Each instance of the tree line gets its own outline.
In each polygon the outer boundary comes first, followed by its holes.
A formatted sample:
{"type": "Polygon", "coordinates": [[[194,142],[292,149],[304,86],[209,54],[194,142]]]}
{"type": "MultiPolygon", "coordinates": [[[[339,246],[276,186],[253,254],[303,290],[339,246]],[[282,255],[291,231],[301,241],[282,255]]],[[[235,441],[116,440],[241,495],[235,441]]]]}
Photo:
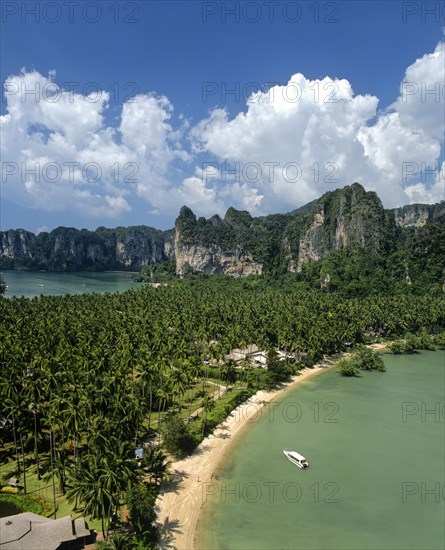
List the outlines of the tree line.
{"type": "MultiPolygon", "coordinates": [[[[253,280],[215,279],[193,279],[155,288],[144,286],[123,293],[0,299],[0,413],[10,421],[2,432],[3,441],[11,445],[17,472],[25,475],[31,462],[39,477],[47,475],[69,499],[86,514],[101,519],[104,533],[108,530],[108,519],[117,513],[125,497],[131,502],[136,523],[142,521],[135,502],[147,502],[139,496],[146,491],[151,495],[166,472],[166,455],[157,444],[161,431],[166,443],[181,429],[178,419],[193,391],[204,391],[199,436],[204,436],[212,419],[216,422],[240,401],[228,397],[222,409],[212,413],[216,403],[204,390],[206,381],[213,376],[216,389],[221,382],[229,387],[239,380],[241,400],[265,384],[273,385],[292,371],[287,363],[275,360],[274,349],[304,355],[306,364],[311,364],[324,355],[344,351],[349,343],[364,343],[373,338],[398,338],[408,333],[442,333],[445,326],[445,295],[346,297],[331,293],[253,280]],[[244,348],[253,343],[270,353],[269,368],[253,370],[247,361],[240,370],[224,358],[233,348],[244,348]],[[135,450],[140,444],[145,450],[140,465],[135,457],[135,450]]],[[[141,528],[147,549],[154,534],[146,522],[141,528]]]]}

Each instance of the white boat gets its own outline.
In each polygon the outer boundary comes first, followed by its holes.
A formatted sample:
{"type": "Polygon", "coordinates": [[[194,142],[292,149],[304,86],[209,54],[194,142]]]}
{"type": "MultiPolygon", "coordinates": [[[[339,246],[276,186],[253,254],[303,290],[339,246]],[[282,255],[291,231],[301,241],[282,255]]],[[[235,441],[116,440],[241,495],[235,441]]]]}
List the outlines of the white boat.
{"type": "Polygon", "coordinates": [[[284,449],[283,451],[284,455],[288,458],[289,461],[296,465],[300,468],[304,469],[309,467],[309,465],[305,457],[296,452],[289,449],[284,449]]]}

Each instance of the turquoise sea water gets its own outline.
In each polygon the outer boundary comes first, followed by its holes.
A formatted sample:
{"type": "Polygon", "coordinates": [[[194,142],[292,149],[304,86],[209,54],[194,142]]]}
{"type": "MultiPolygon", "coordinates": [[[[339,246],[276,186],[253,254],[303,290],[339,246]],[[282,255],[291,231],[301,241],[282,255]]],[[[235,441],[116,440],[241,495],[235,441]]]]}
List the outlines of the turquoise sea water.
{"type": "Polygon", "coordinates": [[[4,271],[0,273],[8,286],[5,296],[9,297],[14,295],[18,296],[33,297],[41,295],[50,295],[81,294],[93,292],[108,292],[123,291],[133,287],[139,287],[138,283],[132,282],[135,274],[124,272],[74,272],[70,273],[36,272],[4,271]]]}
{"type": "Polygon", "coordinates": [[[386,373],[366,372],[361,378],[344,378],[333,369],[305,382],[273,406],[268,406],[240,439],[216,477],[214,484],[203,486],[202,498],[205,503],[198,534],[199,548],[232,549],[350,549],[358,550],[444,549],[445,533],[445,426],[443,412],[445,393],[445,355],[442,350],[406,356],[385,355],[386,373]],[[281,452],[287,446],[308,458],[310,468],[302,471],[289,462],[281,452]]]}

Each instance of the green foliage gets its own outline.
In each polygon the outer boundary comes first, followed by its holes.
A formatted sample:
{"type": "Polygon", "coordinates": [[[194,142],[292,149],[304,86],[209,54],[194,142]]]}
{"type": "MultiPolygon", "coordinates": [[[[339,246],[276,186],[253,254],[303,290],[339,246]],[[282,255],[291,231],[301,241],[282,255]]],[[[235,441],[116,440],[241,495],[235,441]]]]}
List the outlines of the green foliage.
{"type": "Polygon", "coordinates": [[[294,369],[290,365],[285,362],[280,360],[275,350],[270,348],[268,351],[267,370],[264,382],[265,382],[265,387],[269,389],[276,387],[280,382],[283,382],[288,379],[290,375],[294,374],[294,369]]]}
{"type": "Polygon", "coordinates": [[[441,335],[431,336],[426,331],[422,330],[417,334],[407,333],[403,339],[394,341],[390,345],[391,351],[395,354],[408,354],[415,353],[416,350],[435,350],[438,342],[440,342],[441,335]]]}
{"type": "Polygon", "coordinates": [[[233,361],[229,361],[221,370],[221,379],[229,385],[233,384],[236,382],[237,378],[237,372],[236,367],[233,361]]]}
{"type": "Polygon", "coordinates": [[[175,414],[170,414],[162,421],[161,432],[163,440],[163,445],[167,451],[174,456],[180,458],[192,452],[196,447],[198,443],[191,430],[189,424],[185,424],[179,416],[175,414]]]}
{"type": "Polygon", "coordinates": [[[150,445],[149,447],[145,448],[141,466],[145,474],[148,475],[150,482],[155,481],[155,484],[169,477],[167,472],[169,463],[166,461],[167,457],[161,449],[150,445]]]}
{"type": "Polygon", "coordinates": [[[416,334],[407,334],[405,337],[405,341],[410,345],[411,345],[414,350],[434,350],[435,348],[434,338],[425,331],[423,330],[416,334]]]}
{"type": "Polygon", "coordinates": [[[389,347],[393,354],[402,354],[406,352],[405,349],[404,342],[400,341],[395,341],[391,343],[389,347]]]}
{"type": "Polygon", "coordinates": [[[360,376],[360,371],[354,364],[351,360],[343,359],[338,362],[337,366],[340,370],[341,375],[349,377],[356,376],[360,376]]]}
{"type": "Polygon", "coordinates": [[[371,349],[365,346],[360,346],[354,354],[352,360],[357,368],[364,370],[377,370],[381,372],[385,372],[385,366],[382,357],[371,349]]]}
{"type": "Polygon", "coordinates": [[[445,271],[445,225],[439,215],[444,209],[443,205],[421,206],[427,209],[433,222],[419,229],[396,227],[393,211],[385,211],[378,196],[373,192],[366,192],[360,184],[355,184],[329,192],[312,203],[289,214],[254,218],[247,212],[229,208],[223,220],[218,215],[208,220],[198,219],[188,207],[183,208],[176,222],[182,243],[206,245],[215,244],[227,252],[237,247],[251,254],[254,260],[263,264],[263,277],[281,282],[286,276],[290,259],[297,260],[301,237],[310,229],[316,213],[323,214],[323,225],[312,237],[324,255],[323,259],[303,265],[303,271],[293,277],[301,284],[350,297],[382,294],[419,294],[427,292],[441,293],[445,271]],[[348,247],[336,251],[338,227],[340,220],[347,233],[348,247]]]}
{"type": "Polygon", "coordinates": [[[328,273],[331,281],[324,288],[326,292],[335,292],[347,297],[383,294],[389,295],[402,294],[420,294],[428,292],[440,294],[444,278],[445,262],[445,225],[438,223],[429,225],[415,232],[399,231],[399,238],[392,243],[393,250],[371,254],[359,249],[342,249],[319,261],[305,264],[302,271],[298,276],[300,280],[308,282],[312,288],[320,288],[328,273]],[[406,278],[409,274],[409,285],[406,278]]]}
{"type": "Polygon", "coordinates": [[[98,550],[155,550],[156,545],[149,537],[141,535],[137,533],[113,533],[107,540],[96,543],[95,548],[98,550]]]}
{"type": "Polygon", "coordinates": [[[94,453],[84,453],[81,460],[73,468],[68,471],[67,488],[67,497],[69,502],[81,502],[84,515],[89,515],[94,519],[102,519],[102,532],[105,532],[104,522],[111,516],[111,511],[119,506],[121,493],[132,483],[136,481],[138,477],[135,460],[130,459],[130,443],[126,441],[118,443],[110,437],[112,448],[108,447],[95,446],[94,453]]]}
{"type": "Polygon", "coordinates": [[[4,294],[6,290],[6,284],[3,278],[3,277],[0,276],[0,295],[4,294]]]}
{"type": "Polygon", "coordinates": [[[341,360],[338,365],[340,372],[343,376],[357,376],[361,370],[376,370],[383,373],[386,369],[382,357],[371,349],[365,346],[359,346],[350,358],[341,360]]]}
{"type": "Polygon", "coordinates": [[[200,441],[209,434],[220,424],[225,420],[232,410],[233,410],[254,394],[256,390],[253,389],[249,390],[245,389],[240,391],[231,392],[231,397],[222,404],[215,402],[215,406],[208,410],[206,415],[201,415],[199,421],[192,425],[191,429],[193,430],[198,441],[200,441]]]}
{"type": "Polygon", "coordinates": [[[440,332],[442,333],[437,334],[432,337],[434,345],[438,346],[438,348],[442,350],[445,349],[445,332],[440,332]]]}
{"type": "MultiPolygon", "coordinates": [[[[334,293],[307,288],[290,275],[277,282],[267,278],[245,279],[215,278],[180,281],[155,289],[145,285],[124,293],[42,297],[31,299],[13,297],[0,300],[0,400],[3,414],[10,419],[2,434],[12,451],[9,458],[20,464],[22,441],[28,466],[35,468],[39,452],[41,473],[53,472],[47,459],[50,442],[55,445],[53,466],[57,485],[66,485],[68,498],[81,510],[106,522],[110,512],[120,506],[123,493],[143,475],[155,482],[166,475],[162,457],[158,454],[139,467],[134,457],[135,446],[153,436],[154,428],[162,427],[161,440],[170,454],[181,456],[193,450],[199,441],[235,407],[258,389],[268,387],[294,371],[295,365],[278,361],[272,350],[278,349],[297,354],[309,366],[322,356],[344,351],[345,342],[359,343],[374,338],[399,339],[410,333],[416,337],[415,346],[428,345],[427,332],[436,335],[439,342],[445,328],[445,296],[435,294],[361,297],[348,298],[334,293]],[[204,357],[219,361],[232,350],[252,344],[270,352],[268,368],[230,370],[227,366],[202,368],[204,357]],[[231,387],[238,381],[246,390],[230,389],[219,402],[207,399],[197,421],[183,422],[179,416],[188,416],[187,400],[206,388],[206,378],[225,376],[231,387]]],[[[359,352],[357,368],[380,368],[368,351],[359,352]]]]}
{"type": "Polygon", "coordinates": [[[394,266],[397,277],[401,280],[408,273],[412,282],[413,292],[419,293],[429,290],[440,294],[445,278],[445,224],[443,220],[428,224],[416,230],[406,230],[401,232],[397,250],[387,261],[388,267],[394,266]]]}
{"type": "Polygon", "coordinates": [[[16,495],[4,493],[0,493],[0,502],[3,502],[11,504],[18,508],[22,512],[31,512],[40,515],[50,515],[44,511],[52,513],[53,510],[48,510],[48,506],[46,510],[45,509],[45,504],[44,500],[39,498],[32,495],[16,495]]]}
{"type": "Polygon", "coordinates": [[[286,265],[284,253],[281,244],[283,230],[290,219],[289,215],[274,214],[261,218],[253,218],[247,211],[239,211],[233,208],[229,208],[223,220],[217,215],[207,220],[203,218],[198,219],[188,207],[182,207],[175,224],[180,234],[181,243],[190,244],[199,244],[205,246],[213,244],[219,246],[225,250],[232,250],[238,247],[251,253],[257,261],[263,264],[266,273],[276,275],[285,273],[286,265]]]}
{"type": "Polygon", "coordinates": [[[129,534],[120,533],[116,533],[111,535],[107,540],[97,542],[95,546],[95,550],[133,550],[133,537],[129,534]]]}
{"type": "MultiPolygon", "coordinates": [[[[316,288],[350,297],[384,294],[441,294],[445,275],[445,203],[434,205],[410,205],[398,210],[397,216],[426,215],[429,222],[421,228],[404,227],[396,223],[395,211],[384,209],[378,196],[373,192],[367,192],[358,183],[328,192],[318,199],[288,214],[276,214],[255,218],[247,212],[229,208],[223,220],[217,214],[209,219],[199,218],[186,206],[182,207],[175,225],[182,243],[206,246],[217,245],[226,253],[235,252],[248,254],[263,266],[263,279],[285,285],[291,281],[305,288],[316,288]],[[303,272],[288,276],[291,261],[295,265],[299,255],[300,242],[311,227],[310,235],[321,260],[303,264],[303,272]],[[317,213],[324,222],[313,231],[314,217],[317,213]],[[345,233],[346,248],[340,248],[339,233],[345,233]]],[[[175,261],[166,250],[166,243],[172,246],[174,230],[162,231],[143,226],[134,227],[109,229],[101,227],[94,231],[60,227],[48,233],[43,232],[37,236],[22,230],[0,233],[19,250],[15,259],[0,257],[0,269],[42,269],[60,271],[140,268],[143,262],[147,262],[137,280],[148,282],[175,281],[175,261]],[[118,257],[115,250],[123,248],[123,257],[118,257]],[[23,242],[28,250],[28,254],[21,254],[23,242]]],[[[185,276],[193,278],[197,275],[189,265],[184,267],[185,276]]]]}
{"type": "Polygon", "coordinates": [[[19,489],[20,488],[7,485],[6,485],[1,488],[0,493],[17,494],[19,493],[19,489]]]}
{"type": "Polygon", "coordinates": [[[155,503],[157,494],[154,488],[142,483],[131,484],[127,491],[125,497],[125,502],[129,510],[131,521],[138,533],[143,534],[148,534],[152,537],[154,537],[154,529],[153,525],[156,518],[155,507],[155,503]]]}
{"type": "Polygon", "coordinates": [[[135,277],[135,281],[138,282],[154,283],[157,282],[168,282],[174,280],[176,276],[176,266],[174,258],[169,260],[165,260],[147,267],[140,271],[137,277],[135,277]]]}
{"type": "Polygon", "coordinates": [[[387,292],[387,278],[383,258],[377,255],[371,255],[359,250],[342,249],[319,261],[305,264],[300,278],[306,281],[314,288],[319,288],[323,285],[327,275],[329,275],[330,282],[324,286],[326,292],[334,292],[349,296],[365,296],[371,294],[383,294],[387,292]]]}

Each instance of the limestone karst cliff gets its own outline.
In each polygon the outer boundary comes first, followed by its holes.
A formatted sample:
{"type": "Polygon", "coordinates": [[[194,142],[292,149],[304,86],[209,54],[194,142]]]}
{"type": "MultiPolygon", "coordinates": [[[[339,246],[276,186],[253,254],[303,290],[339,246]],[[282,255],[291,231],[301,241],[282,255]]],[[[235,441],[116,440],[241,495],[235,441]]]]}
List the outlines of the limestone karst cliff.
{"type": "Polygon", "coordinates": [[[175,261],[177,275],[182,276],[191,273],[242,276],[266,273],[301,272],[305,266],[328,257],[337,252],[358,250],[371,255],[388,254],[404,247],[411,242],[419,249],[419,241],[425,247],[433,237],[437,240],[440,232],[427,229],[443,226],[445,217],[445,202],[434,205],[414,204],[386,211],[376,193],[366,191],[358,182],[349,186],[326,193],[318,199],[290,213],[253,217],[247,212],[229,208],[224,218],[216,215],[208,219],[198,218],[186,205],[182,208],[172,230],[162,231],[144,226],[110,229],[101,227],[94,231],[60,227],[48,233],[33,234],[22,229],[0,232],[0,269],[38,269],[56,271],[99,270],[109,269],[134,270],[168,261],[175,261]]]}
{"type": "Polygon", "coordinates": [[[387,222],[383,206],[377,195],[372,192],[366,192],[360,184],[354,184],[341,189],[327,193],[315,202],[311,213],[306,217],[305,226],[294,249],[288,246],[290,254],[289,271],[301,271],[303,264],[321,259],[336,251],[346,248],[359,248],[375,254],[381,249],[385,236],[387,222]]]}
{"type": "Polygon", "coordinates": [[[114,269],[123,270],[137,270],[146,265],[155,264],[172,258],[174,252],[173,231],[161,231],[143,226],[111,229],[100,227],[95,231],[91,231],[60,227],[48,233],[43,232],[37,235],[20,229],[0,232],[0,268],[5,269],[27,269],[57,271],[96,270],[114,269]]]}

